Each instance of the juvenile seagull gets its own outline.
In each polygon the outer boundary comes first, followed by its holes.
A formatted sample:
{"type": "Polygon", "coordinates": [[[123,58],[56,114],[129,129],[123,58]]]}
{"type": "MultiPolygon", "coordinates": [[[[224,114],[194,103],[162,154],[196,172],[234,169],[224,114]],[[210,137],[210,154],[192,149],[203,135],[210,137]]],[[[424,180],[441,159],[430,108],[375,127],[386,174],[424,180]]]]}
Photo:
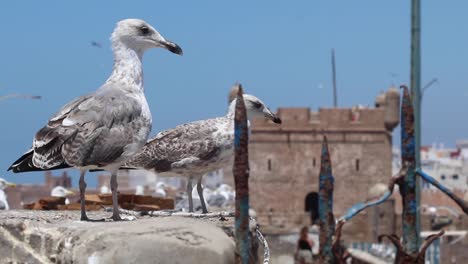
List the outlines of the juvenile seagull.
{"type": "Polygon", "coordinates": [[[103,169],[111,172],[111,185],[113,204],[113,212],[112,219],[116,221],[120,220],[117,197],[117,171],[120,166],[140,150],[146,142],[152,126],[152,117],[143,90],[143,79],[142,58],[145,51],[151,48],[162,47],[176,54],[182,55],[182,50],[178,45],[167,40],[147,22],[139,19],[128,19],[118,22],[111,36],[112,48],[114,56],[114,64],[112,73],[105,83],[96,91],[88,95],[76,99],[66,105],[53,117],[49,120],[47,125],[38,131],[35,136],[32,148],[10,166],[9,170],[16,172],[59,169],[69,167],[74,167],[80,169],[81,220],[89,220],[85,211],[84,195],[86,186],[84,179],[85,172],[90,169],[103,169]]]}
{"type": "Polygon", "coordinates": [[[55,186],[51,191],[50,195],[53,197],[62,197],[66,198],[65,200],[65,204],[69,204],[70,202],[67,196],[72,195],[74,195],[74,192],[69,190],[68,190],[62,186],[55,186]]]}
{"type": "Polygon", "coordinates": [[[4,191],[7,188],[17,186],[13,183],[9,182],[2,178],[0,178],[0,210],[9,210],[9,203],[8,205],[7,197],[4,191]]]}
{"type": "MultiPolygon", "coordinates": [[[[201,183],[202,177],[206,173],[217,170],[229,165],[233,163],[234,133],[234,118],[236,98],[230,103],[228,112],[226,116],[183,124],[176,127],[159,133],[153,138],[146,143],[141,152],[129,160],[121,169],[144,169],[153,171],[159,175],[163,176],[179,176],[188,177],[187,191],[189,202],[189,211],[193,213],[192,185],[191,181],[193,176],[198,179],[197,190],[201,200],[203,213],[208,213],[206,206],[201,183]]],[[[249,119],[259,116],[265,117],[271,120],[275,123],[281,124],[281,119],[271,112],[261,100],[252,95],[245,94],[244,99],[247,111],[247,115],[249,119]]]]}

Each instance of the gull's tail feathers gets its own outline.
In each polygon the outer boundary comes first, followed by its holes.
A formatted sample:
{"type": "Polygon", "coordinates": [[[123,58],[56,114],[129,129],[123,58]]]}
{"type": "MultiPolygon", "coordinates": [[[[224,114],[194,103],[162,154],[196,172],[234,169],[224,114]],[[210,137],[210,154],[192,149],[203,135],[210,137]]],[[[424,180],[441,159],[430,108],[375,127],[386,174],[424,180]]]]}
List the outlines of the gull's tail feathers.
{"type": "Polygon", "coordinates": [[[34,165],[32,160],[34,152],[34,150],[30,149],[12,164],[8,169],[8,171],[12,171],[15,173],[27,172],[32,171],[43,171],[61,169],[65,168],[69,168],[70,166],[64,163],[61,164],[47,169],[43,169],[38,167],[34,165]]]}

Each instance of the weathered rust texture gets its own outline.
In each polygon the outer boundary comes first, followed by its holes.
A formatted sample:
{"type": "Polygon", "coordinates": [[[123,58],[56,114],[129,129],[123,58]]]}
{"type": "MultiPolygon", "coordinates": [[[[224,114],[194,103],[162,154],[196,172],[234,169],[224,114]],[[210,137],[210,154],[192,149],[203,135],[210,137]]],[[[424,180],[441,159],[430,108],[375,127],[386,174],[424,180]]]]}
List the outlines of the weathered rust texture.
{"type": "Polygon", "coordinates": [[[338,221],[335,232],[332,246],[332,250],[334,257],[335,264],[346,264],[347,260],[350,256],[349,252],[347,251],[345,247],[342,246],[340,242],[341,238],[341,234],[343,225],[347,222],[344,221],[338,221]]]}
{"type": "Polygon", "coordinates": [[[236,244],[238,252],[238,255],[235,262],[244,264],[249,263],[251,244],[249,230],[249,188],[248,184],[249,174],[248,147],[248,127],[245,103],[243,99],[243,88],[239,85],[235,109],[235,115],[234,128],[235,132],[234,139],[235,156],[234,160],[233,171],[236,195],[235,200],[235,228],[236,244]]]}
{"type": "Polygon", "coordinates": [[[439,233],[427,237],[422,245],[420,250],[413,253],[407,253],[405,247],[401,243],[399,237],[395,235],[383,235],[379,236],[379,242],[381,242],[383,238],[389,239],[395,246],[397,251],[394,263],[397,264],[425,264],[425,254],[427,249],[431,243],[441,237],[444,233],[444,231],[440,231],[439,233]]]}
{"type": "Polygon", "coordinates": [[[403,246],[409,254],[414,254],[418,252],[419,239],[419,231],[417,226],[418,216],[418,208],[416,197],[416,184],[415,161],[415,148],[414,125],[414,113],[412,101],[407,87],[403,85],[401,87],[403,91],[401,110],[401,146],[402,164],[408,164],[408,169],[407,173],[399,187],[400,193],[402,197],[402,204],[403,210],[402,215],[403,237],[403,246]]]}
{"type": "Polygon", "coordinates": [[[319,259],[320,263],[325,263],[330,264],[334,263],[334,257],[332,251],[332,241],[335,230],[335,222],[333,212],[333,197],[334,179],[332,173],[332,168],[330,159],[330,155],[328,147],[327,138],[325,137],[322,145],[321,162],[319,181],[319,210],[320,228],[319,241],[320,246],[319,259]]]}

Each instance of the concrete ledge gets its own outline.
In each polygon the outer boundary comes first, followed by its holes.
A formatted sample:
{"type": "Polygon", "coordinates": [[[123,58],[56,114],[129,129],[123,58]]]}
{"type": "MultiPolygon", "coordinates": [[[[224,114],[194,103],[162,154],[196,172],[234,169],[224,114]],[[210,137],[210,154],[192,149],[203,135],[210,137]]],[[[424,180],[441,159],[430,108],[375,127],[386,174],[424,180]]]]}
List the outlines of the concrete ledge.
{"type": "MultiPolygon", "coordinates": [[[[231,236],[233,224],[232,219],[227,221],[215,218],[205,219],[196,219],[184,217],[140,217],[135,221],[112,222],[79,222],[79,212],[75,211],[2,211],[0,215],[0,259],[5,262],[20,263],[162,263],[233,263],[235,251],[235,242],[231,236]]],[[[89,217],[95,219],[109,217],[110,213],[100,212],[89,212],[89,217]]]]}

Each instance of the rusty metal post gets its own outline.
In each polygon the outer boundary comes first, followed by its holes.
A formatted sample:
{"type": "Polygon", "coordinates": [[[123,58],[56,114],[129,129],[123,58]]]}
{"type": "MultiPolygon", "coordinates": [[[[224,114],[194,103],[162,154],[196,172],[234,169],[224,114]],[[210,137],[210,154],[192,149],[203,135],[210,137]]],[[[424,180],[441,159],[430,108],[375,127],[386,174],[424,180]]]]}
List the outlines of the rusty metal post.
{"type": "Polygon", "coordinates": [[[444,232],[445,231],[441,231],[437,234],[431,235],[427,237],[422,245],[420,250],[419,250],[414,253],[409,254],[401,243],[399,237],[395,235],[380,235],[378,239],[380,244],[384,238],[389,239],[396,249],[396,254],[394,264],[425,264],[425,255],[426,251],[431,244],[433,242],[443,236],[444,232]]]}
{"type": "Polygon", "coordinates": [[[248,127],[246,109],[245,103],[243,99],[243,88],[239,85],[235,109],[234,128],[234,149],[235,153],[233,171],[236,195],[235,198],[235,233],[237,250],[239,255],[236,258],[236,263],[240,263],[245,264],[249,263],[251,244],[250,246],[249,221],[249,188],[248,184],[249,172],[248,149],[248,127]]]}
{"type": "Polygon", "coordinates": [[[414,120],[414,115],[413,106],[407,86],[402,85],[403,93],[401,109],[401,146],[402,164],[408,164],[408,169],[407,173],[399,187],[400,193],[402,197],[402,202],[403,210],[402,215],[403,237],[403,246],[406,252],[410,254],[414,254],[418,252],[419,248],[420,232],[418,223],[419,219],[419,213],[416,194],[415,151],[414,120]]]}
{"type": "Polygon", "coordinates": [[[335,232],[335,222],[333,212],[333,199],[334,179],[332,174],[332,170],[327,139],[324,135],[324,140],[322,145],[320,173],[319,178],[319,211],[320,227],[319,240],[320,248],[319,257],[320,263],[330,264],[334,263],[334,256],[332,250],[333,236],[335,232]]]}

